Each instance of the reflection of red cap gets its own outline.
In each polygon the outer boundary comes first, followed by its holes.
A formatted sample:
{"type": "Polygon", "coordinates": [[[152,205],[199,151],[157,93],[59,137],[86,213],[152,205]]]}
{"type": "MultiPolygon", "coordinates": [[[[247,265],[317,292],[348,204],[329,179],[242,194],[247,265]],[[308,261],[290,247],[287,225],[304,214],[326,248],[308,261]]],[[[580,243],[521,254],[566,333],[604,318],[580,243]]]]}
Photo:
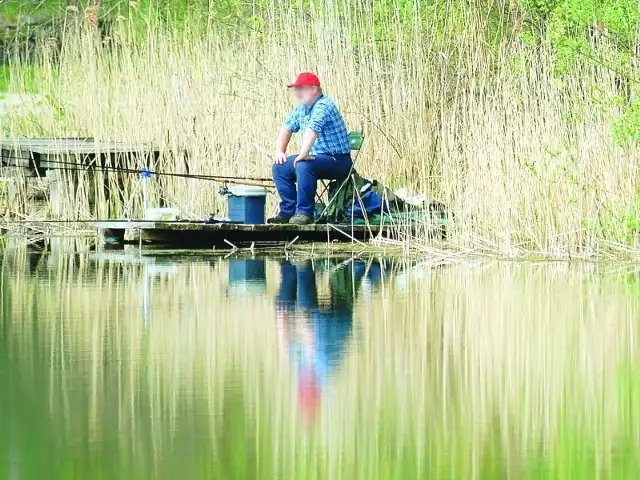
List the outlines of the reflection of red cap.
{"type": "Polygon", "coordinates": [[[299,384],[299,395],[301,412],[304,419],[309,422],[313,421],[315,418],[320,405],[320,389],[315,377],[312,372],[303,372],[300,377],[299,384]]]}
{"type": "Polygon", "coordinates": [[[309,72],[304,72],[299,74],[294,83],[288,85],[288,88],[298,88],[306,86],[320,86],[320,81],[318,77],[314,74],[309,72]]]}

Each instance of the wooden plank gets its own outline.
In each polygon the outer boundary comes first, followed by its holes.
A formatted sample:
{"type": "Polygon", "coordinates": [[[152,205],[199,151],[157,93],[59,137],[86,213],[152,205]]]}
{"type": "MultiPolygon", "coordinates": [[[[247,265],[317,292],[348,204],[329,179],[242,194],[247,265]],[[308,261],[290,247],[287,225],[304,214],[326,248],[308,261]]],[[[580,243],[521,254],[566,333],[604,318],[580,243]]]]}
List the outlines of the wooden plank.
{"type": "MultiPolygon", "coordinates": [[[[297,225],[285,224],[248,224],[218,223],[210,224],[199,222],[179,222],[132,221],[125,220],[121,221],[110,221],[92,222],[97,228],[123,229],[127,230],[132,229],[161,230],[179,232],[192,232],[196,231],[211,232],[253,232],[258,233],[281,232],[326,232],[329,226],[325,224],[297,225]]],[[[376,234],[380,229],[380,225],[336,225],[346,233],[370,231],[376,234]]]]}
{"type": "Polygon", "coordinates": [[[150,229],[154,229],[155,222],[144,221],[115,220],[105,221],[89,222],[97,228],[114,229],[121,229],[128,230],[140,228],[150,229]]]}
{"type": "Polygon", "coordinates": [[[71,138],[67,139],[45,138],[35,138],[5,137],[0,140],[0,148],[12,152],[24,151],[46,155],[80,154],[80,155],[112,153],[130,154],[139,153],[150,153],[157,152],[158,148],[153,145],[145,143],[135,143],[104,141],[97,141],[93,139],[85,139],[71,138]]]}
{"type": "Polygon", "coordinates": [[[74,154],[78,155],[103,154],[123,154],[127,155],[138,154],[147,154],[156,151],[152,146],[137,145],[129,144],[109,144],[103,143],[99,144],[95,143],[94,144],[74,145],[58,145],[52,144],[40,147],[29,148],[32,152],[44,155],[63,155],[74,154]]]}
{"type": "Polygon", "coordinates": [[[209,224],[198,222],[161,222],[139,221],[107,221],[105,222],[92,222],[105,239],[115,244],[114,239],[126,237],[125,232],[130,231],[136,239],[142,237],[145,243],[172,246],[176,248],[187,248],[192,246],[229,248],[229,242],[235,245],[286,243],[296,240],[300,243],[333,240],[345,241],[358,240],[365,240],[381,231],[380,225],[339,225],[334,228],[325,224],[301,225],[277,225],[267,224],[255,225],[222,223],[216,224],[209,224]]]}

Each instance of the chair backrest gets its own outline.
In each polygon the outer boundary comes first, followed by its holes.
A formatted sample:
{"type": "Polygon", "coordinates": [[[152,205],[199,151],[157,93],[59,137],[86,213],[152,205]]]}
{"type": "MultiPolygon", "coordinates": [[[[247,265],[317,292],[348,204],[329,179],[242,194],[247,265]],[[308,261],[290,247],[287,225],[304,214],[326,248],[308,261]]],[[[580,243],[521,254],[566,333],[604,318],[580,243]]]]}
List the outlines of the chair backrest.
{"type": "Polygon", "coordinates": [[[362,147],[364,140],[364,133],[361,131],[351,131],[348,136],[351,151],[359,151],[362,147]]]}

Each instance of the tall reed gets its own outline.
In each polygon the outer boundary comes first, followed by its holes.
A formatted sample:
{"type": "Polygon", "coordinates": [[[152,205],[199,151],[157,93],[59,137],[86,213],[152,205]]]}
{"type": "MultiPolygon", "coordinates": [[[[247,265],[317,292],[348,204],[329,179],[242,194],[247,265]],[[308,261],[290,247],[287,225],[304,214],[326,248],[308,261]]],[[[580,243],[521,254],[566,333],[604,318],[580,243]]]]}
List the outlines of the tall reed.
{"type": "MultiPolygon", "coordinates": [[[[185,171],[182,153],[187,149],[191,173],[269,176],[275,133],[293,105],[284,87],[299,70],[317,71],[329,95],[337,101],[351,129],[364,128],[367,140],[356,165],[360,174],[376,178],[394,188],[404,187],[445,203],[453,214],[449,220],[449,242],[458,248],[490,251],[510,256],[533,252],[556,256],[590,256],[614,245],[635,248],[637,188],[639,149],[633,144],[623,147],[615,143],[610,132],[618,113],[607,100],[617,95],[615,74],[577,60],[567,73],[558,74],[553,52],[545,46],[531,47],[504,34],[497,41],[495,28],[477,8],[451,1],[426,15],[428,7],[417,2],[413,13],[398,12],[380,23],[372,0],[353,2],[316,2],[309,10],[284,2],[273,2],[256,26],[236,32],[195,22],[173,29],[149,16],[143,35],[133,27],[140,22],[119,19],[113,37],[98,45],[92,36],[68,34],[58,61],[45,55],[35,83],[52,108],[35,123],[15,118],[7,131],[12,134],[85,135],[103,139],[158,143],[164,153],[158,170],[185,171]]],[[[214,183],[195,180],[156,178],[156,193],[194,219],[225,208],[214,183]]],[[[130,176],[124,186],[114,184],[115,197],[99,199],[119,204],[119,212],[130,216],[141,215],[141,191],[138,178],[130,176]]],[[[416,246],[427,242],[426,235],[410,238],[416,246]]],[[[88,202],[80,195],[73,202],[88,202]]]]}

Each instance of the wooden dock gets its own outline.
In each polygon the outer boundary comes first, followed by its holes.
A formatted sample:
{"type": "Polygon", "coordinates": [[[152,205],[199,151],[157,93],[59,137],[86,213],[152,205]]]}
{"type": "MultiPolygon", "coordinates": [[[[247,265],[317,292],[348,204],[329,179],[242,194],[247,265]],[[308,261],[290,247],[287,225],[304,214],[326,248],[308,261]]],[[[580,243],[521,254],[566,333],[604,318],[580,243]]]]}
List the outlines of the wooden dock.
{"type": "Polygon", "coordinates": [[[6,137],[0,139],[0,160],[3,167],[15,167],[28,169],[43,173],[51,169],[58,170],[61,165],[70,169],[74,166],[69,163],[75,164],[79,167],[86,166],[98,166],[94,163],[97,159],[101,160],[99,166],[119,166],[119,160],[128,159],[133,157],[156,158],[159,152],[157,147],[149,144],[103,141],[99,141],[92,138],[36,138],[6,137]]]}
{"type": "Polygon", "coordinates": [[[210,224],[197,222],[104,221],[94,223],[106,243],[110,245],[123,245],[128,242],[140,241],[149,245],[158,245],[175,248],[210,248],[215,247],[230,248],[250,245],[265,246],[296,241],[296,242],[365,241],[379,233],[384,228],[379,225],[340,225],[318,224],[300,226],[294,225],[273,225],[269,224],[255,225],[224,223],[216,223],[210,224]]]}
{"type": "Polygon", "coordinates": [[[80,175],[84,177],[84,182],[91,190],[87,194],[88,205],[82,207],[86,210],[93,211],[97,198],[107,198],[112,191],[119,195],[130,175],[123,173],[126,169],[156,169],[160,155],[160,149],[152,144],[102,141],[91,138],[34,138],[8,137],[0,139],[0,177],[7,185],[9,202],[17,213],[27,213],[29,205],[35,201],[50,202],[52,216],[57,218],[61,216],[67,199],[76,201],[80,175]]]}

